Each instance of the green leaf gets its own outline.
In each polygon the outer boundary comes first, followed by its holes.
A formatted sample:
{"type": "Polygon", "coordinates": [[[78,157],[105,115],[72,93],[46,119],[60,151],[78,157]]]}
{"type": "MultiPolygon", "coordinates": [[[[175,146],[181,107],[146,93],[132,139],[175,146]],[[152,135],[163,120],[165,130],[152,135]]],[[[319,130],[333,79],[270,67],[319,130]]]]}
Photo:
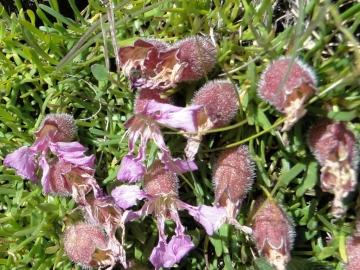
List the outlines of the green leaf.
{"type": "Polygon", "coordinates": [[[301,184],[297,187],[296,194],[297,197],[301,197],[307,190],[312,189],[315,185],[318,179],[318,163],[315,161],[311,161],[313,162],[310,162],[306,170],[306,174],[301,184]]]}
{"type": "Polygon", "coordinates": [[[94,75],[95,79],[97,79],[99,81],[105,81],[109,80],[109,75],[107,70],[105,66],[99,64],[95,64],[91,66],[91,70],[93,75],[94,75]]]}

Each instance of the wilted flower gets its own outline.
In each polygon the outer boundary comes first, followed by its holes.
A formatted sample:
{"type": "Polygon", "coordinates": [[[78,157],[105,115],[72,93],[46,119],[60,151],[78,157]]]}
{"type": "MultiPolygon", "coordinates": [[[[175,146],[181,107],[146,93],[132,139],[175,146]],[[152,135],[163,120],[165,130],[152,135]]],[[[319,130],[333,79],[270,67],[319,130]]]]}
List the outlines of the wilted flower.
{"type": "Polygon", "coordinates": [[[354,191],[357,184],[357,180],[358,156],[359,156],[356,138],[352,131],[348,129],[346,122],[331,123],[333,122],[331,120],[326,118],[315,124],[310,130],[308,140],[310,148],[320,165],[322,166],[321,171],[321,186],[324,191],[333,191],[335,196],[332,208],[332,212],[335,217],[339,217],[344,214],[345,210],[343,204],[343,199],[352,191],[354,191]]]}
{"type": "Polygon", "coordinates": [[[251,233],[251,229],[243,226],[240,226],[236,219],[236,216],[241,206],[242,201],[251,187],[253,183],[255,175],[254,168],[254,163],[251,159],[248,147],[245,144],[240,146],[223,150],[220,154],[215,164],[213,172],[213,183],[215,187],[215,202],[226,209],[227,213],[226,221],[225,222],[233,225],[237,228],[243,230],[248,233],[251,233]]]}
{"type": "Polygon", "coordinates": [[[19,176],[32,180],[36,185],[37,181],[36,173],[39,166],[36,161],[38,154],[41,153],[41,159],[45,160],[48,152],[49,146],[52,143],[71,141],[75,135],[77,130],[74,119],[71,115],[65,114],[48,114],[42,121],[39,130],[35,133],[36,139],[32,146],[29,147],[25,146],[19,148],[12,153],[7,155],[3,163],[6,166],[14,168],[19,176]]]}
{"type": "Polygon", "coordinates": [[[344,269],[347,270],[355,270],[359,268],[360,262],[360,237],[355,235],[353,235],[347,239],[346,244],[347,263],[344,264],[344,269]]]}
{"type": "Polygon", "coordinates": [[[93,224],[81,223],[70,227],[64,232],[63,237],[64,248],[65,252],[69,258],[83,267],[99,267],[115,266],[115,261],[112,252],[108,245],[108,241],[106,237],[101,228],[93,224]]]}
{"type": "Polygon", "coordinates": [[[178,197],[178,178],[174,173],[166,169],[164,165],[159,161],[155,161],[149,172],[144,175],[144,188],[146,192],[142,191],[137,185],[129,186],[125,185],[115,188],[111,194],[114,198],[118,206],[127,209],[135,205],[138,199],[148,199],[140,210],[135,212],[130,211],[124,212],[131,217],[126,220],[132,220],[150,214],[157,218],[159,234],[159,240],[158,244],[151,253],[150,260],[157,270],[161,267],[170,267],[181,260],[194,246],[190,237],[184,234],[184,228],[179,218],[178,210],[187,210],[197,221],[203,225],[207,233],[210,235],[221,225],[221,221],[226,215],[225,209],[218,207],[211,207],[203,205],[196,207],[187,204],[181,201],[178,197]],[[176,225],[175,234],[168,243],[164,228],[166,219],[172,219],[176,225]]]}
{"type": "Polygon", "coordinates": [[[135,41],[134,45],[120,48],[119,52],[120,62],[122,64],[124,72],[130,79],[132,87],[151,89],[169,89],[176,86],[176,83],[200,79],[206,73],[212,69],[217,59],[217,52],[215,47],[209,38],[199,36],[183,39],[170,47],[165,43],[159,40],[154,39],[140,40],[135,41]]]}
{"type": "Polygon", "coordinates": [[[137,87],[141,87],[146,84],[148,80],[152,77],[156,76],[155,69],[156,71],[156,67],[160,61],[159,56],[159,51],[164,50],[169,46],[166,43],[160,40],[156,39],[147,39],[145,40],[139,39],[135,41],[133,46],[123,47],[119,49],[119,55],[120,63],[126,76],[128,76],[131,82],[131,88],[137,87]]]}
{"type": "Polygon", "coordinates": [[[271,198],[267,202],[265,197],[263,197],[256,201],[256,203],[253,212],[256,215],[253,221],[252,227],[253,231],[253,237],[259,253],[263,254],[270,264],[274,266],[278,270],[285,270],[287,262],[290,260],[290,251],[294,241],[295,235],[293,222],[283,209],[271,198]]]}
{"type": "Polygon", "coordinates": [[[122,160],[121,166],[117,178],[120,180],[129,180],[130,182],[140,181],[145,172],[145,167],[142,163],[145,159],[146,146],[149,139],[152,139],[159,148],[162,154],[161,160],[165,163],[167,168],[175,172],[182,173],[191,170],[196,170],[197,166],[192,162],[187,162],[179,158],[173,159],[169,150],[166,146],[164,139],[160,130],[162,128],[158,123],[164,124],[174,128],[178,128],[188,132],[196,131],[195,120],[196,114],[203,106],[177,107],[167,103],[163,103],[159,102],[159,93],[154,92],[154,99],[150,99],[149,96],[152,91],[141,89],[135,101],[135,111],[139,115],[134,115],[123,124],[128,129],[127,133],[129,138],[128,141],[130,151],[122,160]],[[140,144],[138,148],[138,156],[135,158],[133,154],[136,141],[140,137],[140,144]]]}
{"type": "Polygon", "coordinates": [[[112,197],[110,196],[95,197],[94,194],[89,194],[86,198],[87,204],[82,207],[85,219],[93,224],[99,225],[103,228],[106,233],[108,237],[108,247],[112,250],[115,261],[120,261],[125,268],[129,267],[126,261],[126,253],[121,243],[117,239],[115,234],[117,229],[120,227],[122,228],[122,237],[121,242],[124,243],[124,235],[125,233],[123,213],[122,209],[116,205],[112,197]]]}
{"type": "Polygon", "coordinates": [[[57,143],[50,143],[49,148],[57,157],[54,158],[48,163],[46,159],[40,158],[40,165],[43,169],[42,185],[45,193],[50,193],[60,196],[72,196],[75,202],[81,205],[86,204],[85,195],[92,190],[94,191],[97,197],[101,196],[102,192],[94,177],[94,161],[95,155],[87,156],[83,153],[89,149],[76,142],[67,143],[59,142],[57,143]]]}
{"type": "Polygon", "coordinates": [[[199,36],[195,37],[192,37],[181,40],[168,49],[159,53],[159,57],[160,61],[156,68],[157,75],[151,80],[155,83],[151,88],[157,88],[168,89],[176,86],[176,83],[184,81],[191,81],[200,79],[208,72],[212,69],[217,60],[217,52],[215,47],[209,38],[199,36]]]}
{"type": "MultiPolygon", "coordinates": [[[[238,97],[237,93],[239,90],[234,87],[232,83],[224,80],[215,80],[207,83],[196,93],[191,103],[193,106],[202,105],[203,109],[197,113],[196,121],[197,129],[200,132],[222,127],[228,124],[234,117],[239,107],[238,97]]],[[[203,134],[199,133],[195,135],[187,135],[188,140],[185,152],[187,157],[190,161],[194,160],[195,154],[197,153],[203,134]]]]}
{"type": "Polygon", "coordinates": [[[281,57],[274,61],[266,67],[261,76],[258,86],[258,95],[266,102],[270,103],[279,111],[285,114],[287,118],[282,129],[282,131],[290,130],[293,125],[302,117],[305,115],[306,111],[303,104],[317,91],[316,85],[317,81],[315,74],[312,68],[300,60],[296,58],[287,77],[286,77],[293,57],[281,57]]]}

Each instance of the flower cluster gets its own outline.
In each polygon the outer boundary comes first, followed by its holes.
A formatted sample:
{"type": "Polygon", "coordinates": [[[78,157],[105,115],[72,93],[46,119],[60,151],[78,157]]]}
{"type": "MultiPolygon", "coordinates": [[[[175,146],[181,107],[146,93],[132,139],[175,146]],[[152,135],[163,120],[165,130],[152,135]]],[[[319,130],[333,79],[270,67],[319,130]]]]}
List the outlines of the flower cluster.
{"type": "Polygon", "coordinates": [[[4,161],[4,165],[15,169],[20,176],[37,183],[38,174],[42,174],[41,183],[45,194],[49,193],[55,196],[70,196],[84,212],[84,216],[88,223],[81,223],[69,227],[64,234],[64,249],[69,258],[84,267],[104,267],[112,265],[119,261],[127,268],[126,256],[124,249],[115,236],[115,232],[118,227],[122,227],[122,210],[113,201],[111,197],[104,195],[94,176],[94,155],[85,156],[84,152],[88,150],[78,142],[70,142],[75,136],[77,130],[74,118],[68,114],[49,114],[42,121],[39,130],[35,133],[36,139],[32,146],[28,147],[24,146],[7,155],[4,161]]]}
{"type": "MultiPolygon", "coordinates": [[[[195,206],[180,200],[178,174],[198,169],[195,159],[205,132],[228,125],[238,112],[242,100],[239,88],[232,82],[221,80],[208,81],[197,91],[189,105],[185,107],[175,106],[165,92],[180,83],[200,79],[214,67],[217,59],[217,51],[210,39],[198,36],[178,41],[173,46],[157,39],[138,39],[132,46],[122,47],[118,53],[123,72],[130,79],[130,89],[137,88],[132,115],[123,125],[127,130],[128,146],[126,155],[122,157],[117,177],[122,183],[111,191],[111,195],[105,195],[95,179],[94,155],[88,156],[84,154],[88,149],[73,140],[77,131],[74,118],[67,114],[48,114],[41,123],[39,130],[35,132],[36,140],[31,146],[24,146],[5,157],[4,165],[15,169],[20,176],[36,183],[40,174],[44,193],[72,197],[82,212],[84,220],[67,228],[63,236],[64,250],[69,258],[83,267],[111,268],[119,261],[125,269],[129,266],[124,248],[125,238],[125,224],[151,214],[157,221],[159,239],[150,256],[150,261],[156,269],[171,267],[182,260],[195,246],[180,218],[179,212],[184,210],[203,226],[209,236],[226,223],[250,235],[260,253],[278,270],[286,269],[295,236],[294,224],[282,207],[271,198],[257,199],[251,215],[253,219],[250,227],[240,224],[237,218],[245,198],[254,183],[255,165],[251,158],[249,146],[243,145],[225,149],[219,154],[213,167],[214,206],[200,204],[195,206]],[[183,131],[187,143],[184,152],[186,159],[174,158],[164,139],[161,131],[164,126],[183,131]],[[157,146],[157,156],[148,169],[145,165],[150,140],[157,146]],[[170,235],[166,234],[165,226],[170,223],[174,227],[170,235]],[[121,241],[117,240],[116,233],[120,227],[122,232],[121,241]],[[141,207],[134,209],[140,199],[144,201],[141,207]]],[[[334,191],[333,215],[338,218],[344,213],[343,200],[355,188],[358,154],[355,137],[345,122],[334,122],[326,118],[313,126],[309,133],[309,145],[321,167],[321,186],[324,191],[334,191]]],[[[281,57],[266,67],[258,84],[258,96],[287,116],[282,131],[289,131],[306,112],[305,104],[317,91],[317,82],[313,70],[300,60],[290,57],[281,57]]],[[[356,234],[347,241],[348,264],[351,270],[358,256],[359,236],[356,234]]]]}

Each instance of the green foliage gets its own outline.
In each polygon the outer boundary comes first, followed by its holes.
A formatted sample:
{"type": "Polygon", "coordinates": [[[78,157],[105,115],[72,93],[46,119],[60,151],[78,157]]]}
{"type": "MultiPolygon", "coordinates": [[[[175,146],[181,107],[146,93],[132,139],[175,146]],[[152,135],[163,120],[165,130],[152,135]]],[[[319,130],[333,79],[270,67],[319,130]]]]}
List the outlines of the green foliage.
{"type": "MultiPolygon", "coordinates": [[[[248,225],[251,220],[248,215],[253,201],[265,190],[283,204],[284,208],[294,219],[297,235],[288,269],[340,269],[346,259],[345,240],[353,231],[355,214],[358,209],[355,192],[349,195],[345,202],[348,213],[337,221],[331,214],[332,195],[321,190],[319,179],[319,166],[310,152],[306,142],[308,128],[315,120],[325,116],[336,120],[351,121],[350,126],[357,136],[360,131],[359,118],[360,112],[360,62],[359,43],[355,35],[360,23],[360,3],[353,1],[299,1],[299,8],[290,8],[288,1],[281,1],[281,9],[272,9],[273,1],[218,0],[134,1],[113,0],[117,47],[130,45],[139,37],[155,37],[171,42],[196,34],[209,35],[216,40],[219,58],[217,67],[204,80],[190,84],[179,84],[175,90],[178,103],[189,103],[195,91],[207,80],[226,77],[241,87],[244,98],[239,112],[231,126],[209,132],[202,144],[196,161],[200,170],[185,174],[181,180],[180,198],[190,204],[204,203],[210,206],[214,197],[211,181],[211,169],[219,150],[246,143],[256,164],[257,176],[254,186],[244,202],[238,218],[240,223],[248,225]],[[266,64],[282,55],[297,55],[314,67],[319,79],[319,93],[307,103],[307,114],[289,132],[283,133],[278,130],[285,118],[256,96],[257,82],[266,64]],[[323,103],[332,104],[334,111],[324,110],[323,103]]],[[[86,10],[78,10],[74,0],[68,0],[73,11],[74,19],[60,12],[57,0],[50,0],[50,6],[36,3],[35,11],[23,9],[17,0],[18,13],[8,14],[0,4],[0,160],[19,147],[33,144],[33,134],[46,114],[52,112],[73,114],[77,121],[79,141],[96,155],[96,179],[108,194],[120,183],[115,179],[121,159],[128,151],[123,123],[131,116],[134,96],[124,75],[113,68],[108,72],[106,61],[115,57],[110,36],[107,9],[97,0],[90,0],[86,10]],[[36,19],[41,20],[41,26],[36,26],[36,19]]],[[[73,269],[73,264],[64,254],[61,236],[66,226],[81,218],[72,211],[76,206],[72,200],[44,195],[41,187],[16,175],[12,169],[0,165],[0,269],[73,269]]],[[[259,258],[252,239],[226,224],[212,236],[206,236],[205,230],[186,214],[181,213],[182,222],[197,246],[179,263],[177,269],[272,269],[263,258],[259,258]]],[[[126,247],[128,259],[141,269],[145,269],[152,249],[157,243],[157,228],[155,220],[148,217],[126,225],[126,247]]],[[[184,140],[180,133],[164,129],[168,146],[175,155],[183,156],[184,140]]],[[[149,147],[149,159],[153,158],[156,149],[149,147]]],[[[175,226],[170,222],[168,234],[172,234],[175,226]]]]}

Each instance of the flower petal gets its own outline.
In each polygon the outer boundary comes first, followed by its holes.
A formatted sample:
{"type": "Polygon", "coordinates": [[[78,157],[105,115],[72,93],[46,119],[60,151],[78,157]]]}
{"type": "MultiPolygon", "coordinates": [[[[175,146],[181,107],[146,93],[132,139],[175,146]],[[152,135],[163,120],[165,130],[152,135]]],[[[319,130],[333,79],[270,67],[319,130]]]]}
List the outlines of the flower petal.
{"type": "Polygon", "coordinates": [[[43,173],[41,181],[44,191],[45,194],[47,194],[51,192],[50,177],[50,167],[47,161],[46,160],[46,152],[43,152],[39,159],[39,164],[42,169],[43,169],[43,173]]]}
{"type": "Polygon", "coordinates": [[[65,161],[75,165],[82,166],[90,168],[94,168],[94,164],[95,156],[93,155],[89,156],[85,156],[83,153],[89,149],[85,147],[78,142],[59,142],[57,143],[50,143],[49,145],[50,149],[53,153],[57,154],[59,158],[65,161]]]}
{"type": "Polygon", "coordinates": [[[35,183],[36,185],[37,181],[37,177],[35,174],[38,168],[38,166],[35,161],[35,156],[36,158],[37,152],[31,147],[23,146],[12,153],[8,154],[4,160],[3,163],[5,166],[14,168],[17,172],[18,175],[24,178],[29,179],[35,183]]]}
{"type": "Polygon", "coordinates": [[[165,168],[177,174],[184,173],[190,171],[197,170],[198,168],[196,164],[192,161],[186,161],[179,158],[172,158],[169,152],[170,151],[164,151],[163,150],[161,159],[164,164],[165,164],[165,168]]]}
{"type": "Polygon", "coordinates": [[[136,158],[130,153],[123,157],[121,164],[120,169],[117,175],[117,179],[121,181],[124,181],[129,180],[129,183],[138,182],[139,182],[145,173],[146,171],[145,167],[138,158],[136,158]]]}
{"type": "Polygon", "coordinates": [[[123,186],[116,187],[111,193],[114,199],[116,204],[120,207],[126,209],[135,205],[136,205],[137,201],[148,197],[146,193],[141,190],[138,186],[134,185],[121,185],[123,186]]]}
{"type": "Polygon", "coordinates": [[[170,104],[160,103],[154,100],[149,101],[144,108],[144,113],[158,122],[171,127],[181,129],[188,132],[193,132],[197,131],[196,117],[198,112],[202,109],[202,105],[189,106],[184,108],[175,106],[170,104]]]}
{"type": "Polygon", "coordinates": [[[186,204],[179,200],[178,205],[179,209],[187,209],[190,215],[204,227],[208,235],[212,235],[214,231],[218,229],[222,225],[224,220],[226,217],[226,211],[223,207],[217,206],[212,206],[201,205],[200,207],[196,207],[189,205],[186,204]]]}

